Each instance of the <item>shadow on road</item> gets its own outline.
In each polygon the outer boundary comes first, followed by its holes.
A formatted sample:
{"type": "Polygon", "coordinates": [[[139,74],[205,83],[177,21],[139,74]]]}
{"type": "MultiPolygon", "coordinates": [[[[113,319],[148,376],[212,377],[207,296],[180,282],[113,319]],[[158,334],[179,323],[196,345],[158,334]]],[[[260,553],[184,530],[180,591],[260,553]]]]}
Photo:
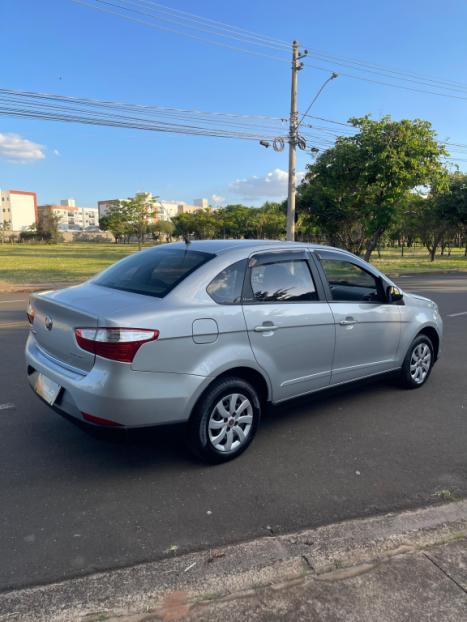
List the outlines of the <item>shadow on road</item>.
{"type": "MultiPolygon", "coordinates": [[[[90,443],[95,442],[94,446],[86,451],[98,451],[101,458],[109,466],[114,460],[116,464],[125,463],[125,469],[129,460],[133,467],[149,467],[187,464],[192,467],[197,464],[204,467],[197,459],[192,456],[185,442],[185,424],[157,426],[125,430],[98,428],[63,414],[61,416],[70,422],[87,436],[90,443]]],[[[281,434],[281,428],[287,427],[301,419],[321,416],[324,409],[328,412],[323,416],[329,416],[329,410],[340,410],[344,403],[347,407],[351,401],[365,393],[370,403],[379,396],[377,394],[392,387],[396,392],[398,387],[396,378],[389,376],[385,378],[370,379],[350,385],[329,389],[310,395],[298,398],[277,406],[268,405],[263,415],[259,435],[281,434]]],[[[253,444],[251,451],[256,450],[253,444]]]]}

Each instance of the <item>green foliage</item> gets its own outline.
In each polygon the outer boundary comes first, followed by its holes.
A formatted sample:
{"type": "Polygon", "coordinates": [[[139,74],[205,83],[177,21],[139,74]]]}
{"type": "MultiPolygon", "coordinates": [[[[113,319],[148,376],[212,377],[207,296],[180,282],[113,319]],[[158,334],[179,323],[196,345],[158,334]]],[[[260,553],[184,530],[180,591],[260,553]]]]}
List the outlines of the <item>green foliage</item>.
{"type": "Polygon", "coordinates": [[[100,228],[104,231],[109,231],[114,235],[116,243],[123,238],[123,239],[130,234],[130,228],[126,218],[126,214],[120,201],[116,201],[108,207],[107,212],[104,216],[100,217],[99,224],[100,228]]]}
{"type": "Polygon", "coordinates": [[[2,244],[11,236],[11,224],[5,221],[0,224],[0,240],[2,244]]]}
{"type": "Polygon", "coordinates": [[[149,202],[149,194],[145,193],[138,193],[133,197],[125,201],[120,202],[120,207],[123,212],[126,222],[131,232],[137,235],[139,251],[144,243],[145,233],[147,233],[150,222],[156,215],[152,202],[149,202]]]}
{"type": "Polygon", "coordinates": [[[467,251],[467,242],[466,238],[467,230],[467,175],[458,172],[449,175],[447,186],[436,189],[427,201],[426,209],[419,211],[419,236],[429,252],[431,261],[433,261],[438,247],[443,244],[444,239],[448,236],[452,237],[458,229],[462,229],[467,251]]]}
{"type": "Polygon", "coordinates": [[[382,237],[396,221],[400,204],[409,193],[419,187],[432,187],[442,191],[446,183],[446,172],[441,159],[446,153],[445,148],[436,141],[434,132],[429,122],[421,120],[394,121],[388,116],[376,122],[367,117],[353,118],[349,121],[358,131],[355,135],[337,138],[335,146],[321,154],[313,164],[309,165],[305,180],[299,189],[298,204],[299,211],[308,211],[321,231],[325,233],[331,244],[342,246],[358,254],[364,250],[367,261],[382,237]]]}
{"type": "Polygon", "coordinates": [[[175,225],[170,221],[163,221],[161,220],[149,226],[149,231],[151,232],[154,239],[160,241],[171,241],[175,229],[175,225]]]}
{"type": "Polygon", "coordinates": [[[138,243],[138,248],[141,249],[146,234],[148,233],[151,221],[155,216],[155,210],[153,206],[154,199],[149,200],[149,195],[146,193],[139,193],[134,196],[122,201],[116,201],[111,204],[108,209],[106,215],[100,218],[100,229],[112,231],[116,241],[123,239],[129,241],[130,235],[136,235],[138,243]]]}
{"type": "Polygon", "coordinates": [[[192,237],[196,239],[223,238],[239,239],[240,238],[279,239],[285,237],[286,218],[281,205],[273,203],[266,203],[262,208],[254,208],[241,205],[230,205],[215,211],[208,209],[189,214],[189,213],[182,214],[172,219],[175,226],[174,235],[181,237],[192,237]]]}

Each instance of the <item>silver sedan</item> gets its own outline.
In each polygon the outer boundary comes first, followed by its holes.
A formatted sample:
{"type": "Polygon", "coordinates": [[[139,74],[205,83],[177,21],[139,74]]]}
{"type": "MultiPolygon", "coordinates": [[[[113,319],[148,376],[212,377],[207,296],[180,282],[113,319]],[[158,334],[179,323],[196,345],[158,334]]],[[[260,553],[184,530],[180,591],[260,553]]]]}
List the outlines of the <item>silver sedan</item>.
{"type": "Polygon", "coordinates": [[[424,385],[440,352],[442,321],[436,304],[431,300],[401,291],[390,279],[356,256],[334,248],[302,243],[244,240],[215,240],[162,245],[127,257],[82,285],[32,295],[28,309],[30,332],[26,346],[27,376],[36,394],[57,411],[96,426],[133,427],[185,422],[190,446],[200,458],[216,463],[234,458],[247,448],[257,431],[266,403],[277,403],[342,384],[386,373],[398,373],[402,385],[413,390],[424,385]]]}

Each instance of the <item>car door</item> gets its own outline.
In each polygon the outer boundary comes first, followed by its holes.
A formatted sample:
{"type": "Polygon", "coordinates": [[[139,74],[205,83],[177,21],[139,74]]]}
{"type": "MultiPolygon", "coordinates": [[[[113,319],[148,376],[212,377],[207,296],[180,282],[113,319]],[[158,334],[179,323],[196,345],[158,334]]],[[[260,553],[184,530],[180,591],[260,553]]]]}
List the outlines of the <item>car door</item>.
{"type": "Polygon", "coordinates": [[[397,352],[399,343],[401,319],[399,306],[389,303],[386,297],[382,280],[372,272],[370,267],[349,255],[335,251],[321,251],[314,252],[319,261],[336,327],[336,342],[332,373],[331,384],[336,384],[386,371],[397,367],[397,352]]]}
{"type": "Polygon", "coordinates": [[[243,298],[243,308],[249,339],[256,360],[269,376],[273,390],[273,401],[277,402],[327,386],[330,382],[335,336],[334,320],[316,269],[307,251],[264,252],[251,255],[245,279],[243,298]]]}

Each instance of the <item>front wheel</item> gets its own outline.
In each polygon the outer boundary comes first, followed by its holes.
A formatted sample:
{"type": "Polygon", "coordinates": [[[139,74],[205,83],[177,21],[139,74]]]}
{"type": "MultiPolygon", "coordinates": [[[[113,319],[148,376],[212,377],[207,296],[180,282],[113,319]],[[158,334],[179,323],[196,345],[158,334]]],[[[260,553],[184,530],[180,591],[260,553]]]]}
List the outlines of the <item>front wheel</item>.
{"type": "Polygon", "coordinates": [[[227,377],[215,382],[206,392],[196,407],[189,422],[188,429],[188,440],[190,448],[196,456],[207,462],[216,463],[225,462],[238,456],[247,448],[252,441],[259,425],[261,410],[261,404],[257,391],[249,382],[237,377],[227,377]]]}
{"type": "Polygon", "coordinates": [[[406,388],[413,389],[421,387],[427,380],[431,372],[434,361],[434,350],[431,340],[425,335],[420,335],[415,338],[407,352],[401,371],[401,383],[406,388]]]}

